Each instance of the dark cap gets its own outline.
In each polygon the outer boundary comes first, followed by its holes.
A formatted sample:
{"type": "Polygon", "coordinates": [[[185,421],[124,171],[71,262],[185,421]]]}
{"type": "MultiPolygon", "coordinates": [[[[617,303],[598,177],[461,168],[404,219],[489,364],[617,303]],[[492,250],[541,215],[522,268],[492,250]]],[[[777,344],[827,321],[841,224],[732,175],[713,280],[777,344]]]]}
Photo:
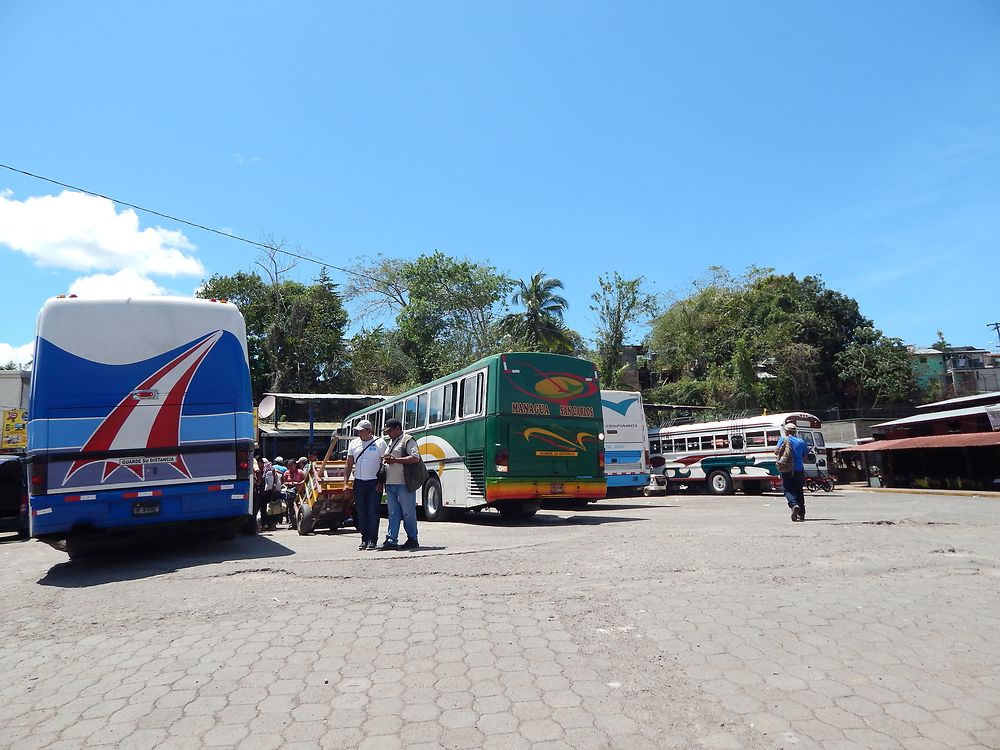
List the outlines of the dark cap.
{"type": "Polygon", "coordinates": [[[402,429],[402,424],[400,420],[394,418],[386,421],[385,425],[386,429],[395,428],[402,429]]]}

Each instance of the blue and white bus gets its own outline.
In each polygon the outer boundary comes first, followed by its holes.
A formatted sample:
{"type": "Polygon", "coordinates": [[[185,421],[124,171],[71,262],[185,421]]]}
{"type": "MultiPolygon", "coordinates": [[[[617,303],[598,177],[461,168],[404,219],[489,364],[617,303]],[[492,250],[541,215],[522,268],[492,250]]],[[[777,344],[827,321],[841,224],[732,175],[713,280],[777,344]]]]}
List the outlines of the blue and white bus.
{"type": "Polygon", "coordinates": [[[641,394],[637,392],[602,390],[601,394],[605,439],[605,472],[609,494],[622,494],[632,490],[641,490],[649,483],[650,472],[646,421],[641,394]]]}
{"type": "Polygon", "coordinates": [[[69,555],[96,539],[108,539],[143,528],[194,523],[230,533],[242,525],[247,534],[257,531],[252,519],[252,452],[254,443],[252,405],[244,318],[235,306],[224,301],[161,297],[114,300],[88,300],[69,295],[49,300],[40,311],[37,324],[28,424],[30,535],[48,541],[66,540],[69,555]]]}

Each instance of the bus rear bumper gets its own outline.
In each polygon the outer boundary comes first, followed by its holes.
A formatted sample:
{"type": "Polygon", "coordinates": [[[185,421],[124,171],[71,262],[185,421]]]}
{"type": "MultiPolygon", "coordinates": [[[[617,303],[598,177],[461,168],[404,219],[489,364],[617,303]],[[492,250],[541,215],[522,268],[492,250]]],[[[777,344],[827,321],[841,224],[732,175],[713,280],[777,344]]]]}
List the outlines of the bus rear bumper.
{"type": "Polygon", "coordinates": [[[51,495],[32,497],[30,501],[31,535],[35,537],[63,538],[79,529],[84,529],[97,531],[162,526],[245,517],[250,513],[250,488],[248,482],[229,482],[224,490],[205,486],[195,489],[188,487],[169,488],[153,491],[98,493],[77,496],[51,495]]]}
{"type": "Polygon", "coordinates": [[[607,485],[606,479],[582,479],[576,478],[561,480],[554,480],[550,478],[514,478],[498,477],[487,480],[486,497],[488,503],[506,500],[528,500],[554,498],[583,499],[600,499],[605,497],[607,485]]]}
{"type": "Polygon", "coordinates": [[[634,487],[644,487],[649,484],[650,473],[634,473],[632,474],[608,475],[606,479],[608,488],[623,487],[633,488],[634,487]]]}

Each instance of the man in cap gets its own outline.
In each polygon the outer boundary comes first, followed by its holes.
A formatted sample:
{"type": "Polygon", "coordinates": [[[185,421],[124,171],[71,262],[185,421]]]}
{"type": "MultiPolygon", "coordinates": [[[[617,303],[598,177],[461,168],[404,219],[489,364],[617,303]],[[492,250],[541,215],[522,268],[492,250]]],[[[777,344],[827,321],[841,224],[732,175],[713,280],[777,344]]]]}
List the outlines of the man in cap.
{"type": "Polygon", "coordinates": [[[350,478],[353,469],[354,477],[353,489],[356,512],[356,524],[361,534],[361,543],[358,550],[376,550],[379,537],[381,495],[378,476],[387,447],[383,440],[374,436],[372,423],[366,419],[361,419],[352,429],[358,436],[350,443],[345,469],[345,477],[350,478]]]}
{"type": "Polygon", "coordinates": [[[790,451],[792,461],[791,470],[781,473],[784,494],[791,512],[791,521],[796,522],[805,521],[805,507],[804,492],[805,474],[803,461],[808,451],[808,446],[805,441],[797,436],[797,427],[795,423],[789,422],[784,425],[785,435],[779,439],[774,453],[780,458],[785,451],[790,451]]]}

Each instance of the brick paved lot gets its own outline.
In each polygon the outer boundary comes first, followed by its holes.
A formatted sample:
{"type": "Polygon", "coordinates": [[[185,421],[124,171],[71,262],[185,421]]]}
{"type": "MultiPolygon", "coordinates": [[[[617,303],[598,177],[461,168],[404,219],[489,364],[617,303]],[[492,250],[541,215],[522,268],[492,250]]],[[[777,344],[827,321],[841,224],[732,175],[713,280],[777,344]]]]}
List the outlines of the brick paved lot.
{"type": "Polygon", "coordinates": [[[810,498],[808,522],[793,525],[779,496],[714,498],[692,496],[604,501],[583,512],[550,511],[519,527],[486,512],[459,523],[421,525],[422,552],[358,553],[355,533],[299,537],[288,530],[226,543],[180,545],[67,563],[65,556],[37,542],[0,542],[0,747],[481,748],[1000,748],[1000,578],[997,558],[1000,500],[846,492],[810,498]]]}

